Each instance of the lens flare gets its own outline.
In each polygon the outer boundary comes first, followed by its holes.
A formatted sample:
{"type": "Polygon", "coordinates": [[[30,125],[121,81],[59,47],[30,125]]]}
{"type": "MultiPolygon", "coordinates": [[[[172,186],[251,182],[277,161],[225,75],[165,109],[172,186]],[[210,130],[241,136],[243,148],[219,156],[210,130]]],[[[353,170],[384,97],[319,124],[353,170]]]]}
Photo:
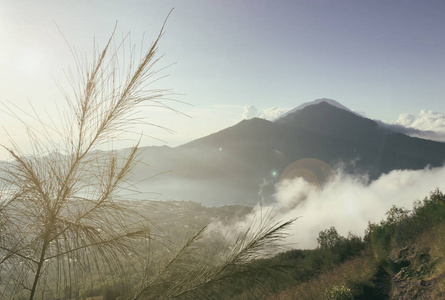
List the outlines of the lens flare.
{"type": "Polygon", "coordinates": [[[305,181],[318,187],[322,187],[330,180],[335,176],[333,169],[326,163],[320,160],[312,158],[304,158],[306,159],[301,159],[294,162],[287,167],[282,174],[279,181],[281,182],[286,179],[288,180],[292,180],[299,177],[304,179],[305,181]]]}

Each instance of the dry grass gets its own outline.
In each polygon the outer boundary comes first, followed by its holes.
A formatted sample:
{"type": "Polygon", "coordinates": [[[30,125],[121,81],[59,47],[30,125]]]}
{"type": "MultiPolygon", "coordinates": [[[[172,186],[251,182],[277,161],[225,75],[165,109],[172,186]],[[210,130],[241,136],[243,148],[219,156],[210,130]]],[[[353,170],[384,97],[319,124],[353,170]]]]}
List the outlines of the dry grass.
{"type": "Polygon", "coordinates": [[[331,289],[332,287],[345,285],[353,290],[355,285],[369,285],[372,278],[376,272],[377,269],[377,265],[372,254],[368,251],[361,256],[350,260],[336,267],[332,270],[324,273],[319,276],[308,281],[286,290],[274,296],[266,299],[275,300],[286,300],[299,299],[316,300],[327,299],[326,291],[331,289]]]}
{"type": "Polygon", "coordinates": [[[424,279],[434,282],[434,291],[430,294],[431,299],[437,300],[445,298],[445,224],[443,224],[430,232],[424,233],[416,242],[416,244],[426,246],[424,247],[429,247],[429,254],[434,260],[434,266],[432,272],[426,277],[424,279]]]}
{"type": "MultiPolygon", "coordinates": [[[[418,243],[425,245],[429,245],[430,249],[430,256],[437,258],[437,260],[434,271],[432,275],[433,277],[438,276],[445,274],[445,223],[431,232],[423,236],[418,243]]],[[[443,282],[443,283],[445,287],[445,282],[443,282]]]]}
{"type": "Polygon", "coordinates": [[[275,222],[271,216],[260,216],[259,222],[254,223],[231,244],[206,245],[205,238],[209,231],[204,226],[188,237],[170,239],[167,235],[153,237],[151,228],[157,225],[126,205],[122,196],[125,191],[133,192],[133,186],[129,180],[138,161],[139,149],[138,142],[123,155],[113,151],[98,151],[100,147],[129,133],[135,124],[150,124],[135,116],[142,107],[153,106],[172,109],[164,103],[170,91],[151,89],[150,84],[158,78],[155,70],[157,46],[165,30],[163,25],[159,34],[140,61],[135,60],[134,46],[130,45],[130,59],[124,62],[119,54],[123,49],[125,40],[116,47],[112,35],[102,51],[97,52],[91,63],[76,56],[78,76],[67,73],[74,92],[64,93],[68,106],[59,117],[64,125],[59,129],[42,121],[38,115],[34,116],[40,127],[31,126],[19,117],[24,111],[15,112],[7,106],[5,110],[20,120],[27,129],[32,152],[24,153],[11,137],[11,146],[3,146],[12,158],[2,171],[0,197],[0,298],[37,299],[79,298],[83,295],[97,295],[101,288],[122,286],[118,293],[127,299],[169,299],[190,294],[214,282],[223,280],[246,270],[249,261],[265,254],[285,236],[284,231],[293,221],[275,222]]]}
{"type": "Polygon", "coordinates": [[[2,282],[4,296],[29,292],[29,299],[67,297],[71,294],[71,290],[82,290],[89,278],[99,274],[118,274],[128,253],[141,253],[145,239],[150,239],[150,222],[118,202],[122,191],[131,187],[129,180],[132,170],[138,161],[138,143],[122,156],[112,152],[99,152],[99,147],[113,138],[118,138],[129,130],[128,126],[138,122],[133,116],[140,106],[149,103],[158,103],[163,96],[161,91],[145,89],[147,81],[152,79],[157,45],[163,33],[163,28],[139,64],[134,67],[133,57],[121,77],[118,57],[119,49],[111,50],[113,34],[102,51],[97,53],[91,64],[78,62],[79,76],[78,82],[72,82],[73,94],[64,94],[69,108],[60,116],[64,124],[59,132],[36,116],[40,125],[39,129],[21,120],[20,113],[9,112],[21,121],[28,131],[29,142],[32,147],[32,153],[24,153],[12,139],[10,147],[4,146],[13,160],[3,169],[1,213],[5,217],[2,223],[0,245],[1,253],[0,270],[7,279],[2,282]]]}

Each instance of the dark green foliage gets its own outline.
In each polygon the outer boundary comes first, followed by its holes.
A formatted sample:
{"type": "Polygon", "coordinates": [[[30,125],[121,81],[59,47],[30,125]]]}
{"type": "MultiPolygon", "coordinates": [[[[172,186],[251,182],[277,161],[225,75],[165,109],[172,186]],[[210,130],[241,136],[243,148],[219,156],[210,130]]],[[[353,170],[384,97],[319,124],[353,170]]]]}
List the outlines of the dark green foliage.
{"type": "Polygon", "coordinates": [[[415,217],[412,221],[412,228],[416,227],[418,232],[426,230],[433,228],[438,224],[445,222],[445,195],[441,191],[437,189],[431,195],[429,199],[428,198],[424,199],[423,203],[416,203],[413,209],[413,213],[415,217]]]}
{"type": "Polygon", "coordinates": [[[386,213],[387,217],[386,220],[382,221],[378,224],[369,224],[368,228],[365,234],[365,241],[367,241],[368,246],[373,248],[375,254],[380,263],[389,271],[393,273],[399,269],[391,263],[391,253],[396,247],[400,248],[409,245],[415,237],[419,236],[423,233],[432,229],[445,222],[445,196],[440,190],[436,190],[431,194],[429,198],[425,198],[422,202],[416,202],[412,211],[394,206],[386,213]]]}
{"type": "Polygon", "coordinates": [[[320,248],[324,249],[329,248],[333,248],[337,246],[344,238],[340,236],[334,226],[330,228],[320,232],[318,237],[317,240],[318,243],[320,248]]]}
{"type": "Polygon", "coordinates": [[[334,263],[342,262],[359,254],[365,247],[363,240],[359,237],[350,233],[347,238],[340,236],[334,226],[330,228],[320,232],[317,240],[319,244],[319,249],[329,250],[330,253],[335,256],[334,263]]]}

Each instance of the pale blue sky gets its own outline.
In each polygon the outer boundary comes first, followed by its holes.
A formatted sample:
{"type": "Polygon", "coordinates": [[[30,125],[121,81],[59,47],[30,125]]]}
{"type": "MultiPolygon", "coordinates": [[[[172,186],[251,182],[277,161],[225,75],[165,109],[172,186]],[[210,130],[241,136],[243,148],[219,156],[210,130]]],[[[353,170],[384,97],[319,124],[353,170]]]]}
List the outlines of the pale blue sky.
{"type": "Polygon", "coordinates": [[[59,26],[71,45],[87,56],[91,53],[93,36],[97,39],[99,46],[103,46],[118,19],[118,36],[131,30],[133,43],[140,42],[144,32],[146,44],[154,37],[171,8],[175,9],[168,22],[165,35],[160,44],[160,53],[166,53],[159,66],[174,64],[163,73],[170,76],[158,84],[162,87],[171,88],[182,95],[177,99],[190,103],[193,107],[178,104],[174,107],[189,114],[193,119],[156,112],[151,119],[177,131],[177,135],[170,137],[158,134],[173,146],[234,124],[241,119],[245,104],[253,104],[260,110],[274,107],[291,109],[305,102],[325,97],[334,99],[353,110],[364,112],[372,119],[396,120],[401,113],[417,114],[423,109],[445,112],[445,2],[437,0],[427,1],[368,1],[338,0],[246,1],[234,0],[214,1],[192,0],[134,1],[0,1],[0,101],[8,100],[23,106],[29,101],[43,107],[59,101],[60,94],[54,84],[54,78],[63,82],[62,74],[73,62],[68,49],[54,22],[59,26]]]}

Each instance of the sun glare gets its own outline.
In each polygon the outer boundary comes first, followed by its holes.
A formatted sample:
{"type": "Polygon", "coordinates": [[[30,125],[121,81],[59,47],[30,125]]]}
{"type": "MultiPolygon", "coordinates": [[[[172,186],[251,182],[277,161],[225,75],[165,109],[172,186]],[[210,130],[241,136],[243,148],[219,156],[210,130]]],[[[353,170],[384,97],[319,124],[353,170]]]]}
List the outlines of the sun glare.
{"type": "Polygon", "coordinates": [[[17,57],[17,62],[18,70],[25,75],[30,76],[36,76],[41,73],[44,68],[45,62],[45,57],[42,52],[38,49],[23,49],[17,57]]]}

